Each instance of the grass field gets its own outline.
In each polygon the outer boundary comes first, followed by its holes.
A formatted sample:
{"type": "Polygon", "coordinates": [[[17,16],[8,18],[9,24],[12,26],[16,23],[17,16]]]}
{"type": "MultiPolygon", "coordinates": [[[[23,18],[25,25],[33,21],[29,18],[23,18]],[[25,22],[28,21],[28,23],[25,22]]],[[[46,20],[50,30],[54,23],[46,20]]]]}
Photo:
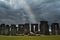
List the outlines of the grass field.
{"type": "Polygon", "coordinates": [[[40,36],[0,36],[0,40],[60,40],[60,36],[58,35],[54,35],[56,36],[52,35],[46,36],[42,35],[40,36]]]}

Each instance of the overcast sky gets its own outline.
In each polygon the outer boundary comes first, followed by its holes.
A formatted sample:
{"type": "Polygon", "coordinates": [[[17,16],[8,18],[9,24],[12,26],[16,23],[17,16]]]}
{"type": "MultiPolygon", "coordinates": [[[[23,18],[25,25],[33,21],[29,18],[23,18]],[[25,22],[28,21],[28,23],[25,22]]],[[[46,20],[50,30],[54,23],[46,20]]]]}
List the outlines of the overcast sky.
{"type": "Polygon", "coordinates": [[[0,23],[4,23],[8,24],[15,23],[16,24],[28,22],[29,23],[38,23],[42,20],[48,21],[49,23],[56,22],[60,23],[60,0],[0,0],[0,23]]]}

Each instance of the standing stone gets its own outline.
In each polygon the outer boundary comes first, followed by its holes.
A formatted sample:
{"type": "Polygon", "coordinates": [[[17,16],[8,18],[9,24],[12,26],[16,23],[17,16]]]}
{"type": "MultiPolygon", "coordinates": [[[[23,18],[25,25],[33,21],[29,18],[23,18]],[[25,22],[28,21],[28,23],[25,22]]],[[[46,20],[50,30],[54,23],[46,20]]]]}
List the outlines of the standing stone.
{"type": "Polygon", "coordinates": [[[29,23],[25,23],[24,26],[24,34],[27,35],[31,32],[30,31],[29,23]]]}
{"type": "Polygon", "coordinates": [[[31,32],[36,33],[38,32],[38,24],[31,24],[31,32]]]}
{"type": "Polygon", "coordinates": [[[0,32],[2,33],[0,33],[1,35],[5,35],[5,24],[1,24],[0,28],[0,32]]]}
{"type": "Polygon", "coordinates": [[[17,33],[17,28],[15,24],[11,24],[10,28],[11,27],[10,35],[16,35],[17,33]]]}
{"type": "Polygon", "coordinates": [[[58,35],[59,33],[59,24],[57,23],[52,23],[51,28],[51,33],[54,35],[58,35]]]}
{"type": "Polygon", "coordinates": [[[5,35],[9,35],[10,30],[10,26],[8,25],[6,25],[5,28],[5,35]]]}
{"type": "Polygon", "coordinates": [[[17,33],[20,34],[24,34],[24,24],[18,24],[18,29],[17,33]]]}
{"type": "Polygon", "coordinates": [[[1,34],[1,24],[0,26],[0,36],[1,34]]]}
{"type": "Polygon", "coordinates": [[[34,27],[31,23],[31,32],[34,33],[34,27]]]}
{"type": "Polygon", "coordinates": [[[48,35],[49,33],[49,26],[47,21],[40,21],[40,33],[43,34],[48,35]]]}

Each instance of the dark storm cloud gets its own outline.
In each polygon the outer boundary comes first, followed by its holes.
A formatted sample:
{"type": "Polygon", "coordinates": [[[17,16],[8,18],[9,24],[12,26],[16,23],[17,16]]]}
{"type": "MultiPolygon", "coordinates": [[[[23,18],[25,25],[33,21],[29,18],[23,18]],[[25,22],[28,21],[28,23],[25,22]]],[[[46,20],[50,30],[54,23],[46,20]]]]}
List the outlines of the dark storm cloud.
{"type": "Polygon", "coordinates": [[[9,22],[9,24],[14,23],[16,24],[21,22],[22,24],[24,21],[23,16],[22,9],[20,9],[16,10],[10,7],[11,6],[4,3],[5,2],[0,2],[0,23],[4,23],[8,24],[9,22]]]}
{"type": "MultiPolygon", "coordinates": [[[[41,20],[45,20],[49,21],[49,23],[55,22],[59,22],[60,24],[60,0],[26,0],[27,2],[30,6],[32,10],[36,20],[38,22],[41,20]]],[[[25,20],[25,15],[27,15],[22,13],[25,13],[21,11],[24,11],[20,8],[16,9],[14,9],[9,5],[5,4],[4,2],[0,2],[0,23],[17,23],[15,24],[20,23],[24,23],[26,19],[25,20]]]]}
{"type": "Polygon", "coordinates": [[[31,7],[34,12],[35,15],[36,13],[35,17],[36,16],[37,23],[38,22],[41,20],[46,20],[50,22],[48,23],[56,22],[60,23],[60,0],[42,0],[44,1],[39,0],[35,2],[30,2],[31,7]],[[41,2],[40,3],[40,1],[41,1],[41,2]],[[38,16],[37,17],[37,15],[38,15],[38,16]]]}

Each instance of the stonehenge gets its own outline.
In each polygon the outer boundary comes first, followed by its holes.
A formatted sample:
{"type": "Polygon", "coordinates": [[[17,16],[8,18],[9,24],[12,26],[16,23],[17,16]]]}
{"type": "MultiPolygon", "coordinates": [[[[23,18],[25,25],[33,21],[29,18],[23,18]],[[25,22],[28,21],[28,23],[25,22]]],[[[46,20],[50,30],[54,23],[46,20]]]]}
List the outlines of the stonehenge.
{"type": "Polygon", "coordinates": [[[51,27],[51,34],[50,33],[49,28],[50,30],[49,26],[48,21],[40,21],[40,24],[34,23],[29,24],[29,23],[22,24],[18,24],[18,26],[15,25],[17,24],[10,24],[12,25],[4,24],[0,24],[0,35],[9,35],[13,36],[18,35],[28,35],[35,36],[39,34],[39,35],[60,35],[60,30],[59,23],[52,23],[50,27],[51,27]],[[30,27],[31,25],[31,29],[30,31],[30,27]],[[39,25],[39,26],[38,27],[38,25],[39,25]],[[41,31],[38,31],[39,30],[41,31]]]}

